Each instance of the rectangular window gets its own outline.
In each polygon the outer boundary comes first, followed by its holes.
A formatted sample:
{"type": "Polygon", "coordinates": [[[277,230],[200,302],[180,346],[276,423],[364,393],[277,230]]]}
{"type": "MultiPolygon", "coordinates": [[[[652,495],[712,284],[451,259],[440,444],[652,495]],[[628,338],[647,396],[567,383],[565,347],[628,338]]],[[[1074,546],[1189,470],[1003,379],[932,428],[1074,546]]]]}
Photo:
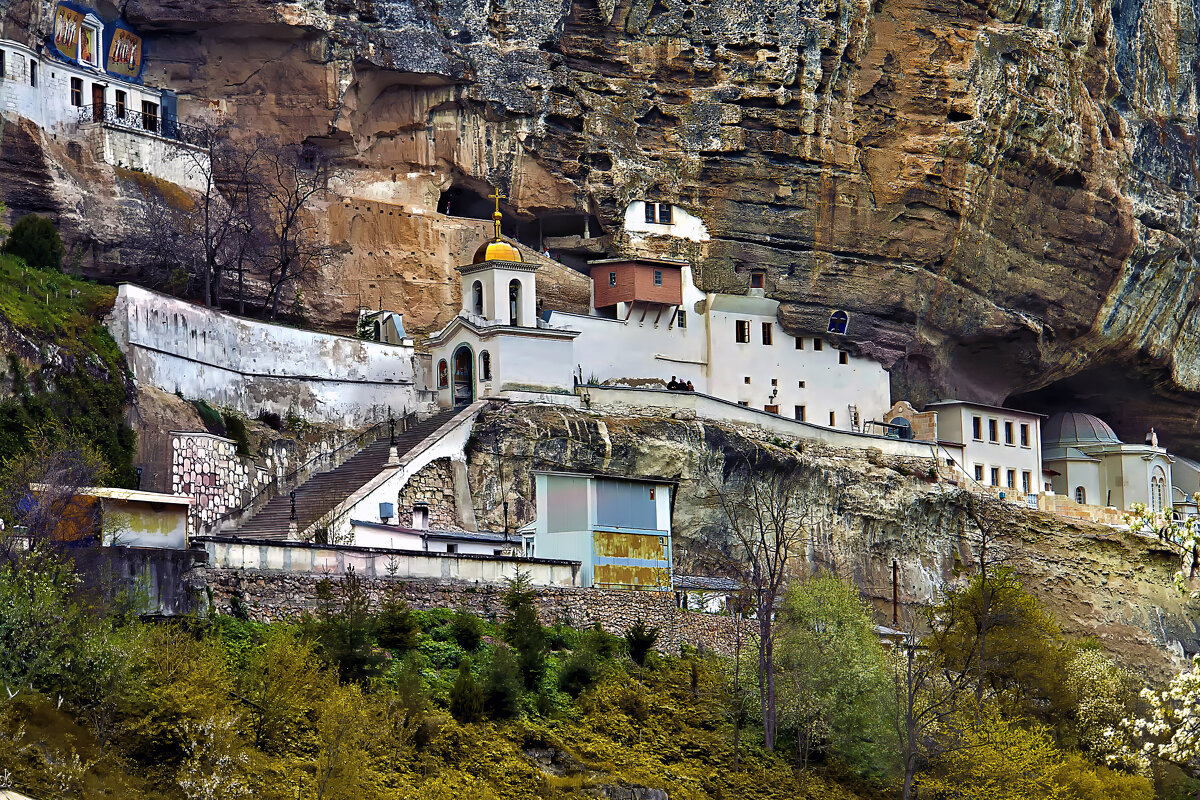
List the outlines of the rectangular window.
{"type": "Polygon", "coordinates": [[[798,388],[802,389],[806,387],[806,382],[803,380],[799,381],[798,382],[798,388]]]}
{"type": "Polygon", "coordinates": [[[737,343],[749,343],[750,339],[750,322],[747,320],[736,320],[736,326],[735,337],[737,343]]]}
{"type": "Polygon", "coordinates": [[[82,101],[83,79],[72,77],[70,84],[70,101],[72,106],[77,107],[82,107],[82,101]]]}
{"type": "Polygon", "coordinates": [[[1008,488],[1016,489],[1016,471],[1012,469],[1009,469],[1006,476],[1007,480],[1007,484],[1008,488]]]}
{"type": "Polygon", "coordinates": [[[747,401],[738,401],[738,405],[745,407],[749,407],[749,402],[747,401]]]}
{"type": "Polygon", "coordinates": [[[661,270],[654,270],[654,286],[663,286],[663,274],[661,270]]]}
{"type": "Polygon", "coordinates": [[[449,554],[457,553],[457,544],[447,544],[445,552],[449,554]]]}
{"type": "Polygon", "coordinates": [[[30,72],[29,74],[31,87],[37,87],[37,70],[38,64],[31,60],[29,66],[30,72]]]}
{"type": "Polygon", "coordinates": [[[687,328],[686,319],[686,311],[681,309],[677,313],[677,324],[679,328],[687,328]]]}
{"type": "Polygon", "coordinates": [[[848,365],[848,353],[842,350],[839,354],[839,364],[844,365],[848,365]]]}
{"type": "Polygon", "coordinates": [[[777,386],[778,384],[778,380],[772,377],[771,381],[771,385],[773,386],[777,386]]]}
{"type": "Polygon", "coordinates": [[[617,272],[609,272],[609,286],[614,288],[617,284],[617,272]]]}
{"type": "Polygon", "coordinates": [[[990,471],[991,485],[994,486],[1000,486],[1000,469],[997,467],[992,467],[990,471]]]}
{"type": "Polygon", "coordinates": [[[6,68],[6,53],[4,50],[0,50],[0,78],[3,78],[7,76],[6,68]]]}
{"type": "Polygon", "coordinates": [[[818,338],[813,339],[813,348],[815,351],[819,351],[823,350],[823,340],[818,338]]]}
{"type": "Polygon", "coordinates": [[[795,350],[804,350],[804,337],[795,337],[795,350]]]}
{"type": "Polygon", "coordinates": [[[831,411],[829,413],[829,426],[833,428],[836,424],[835,419],[835,412],[831,411]]]}
{"type": "Polygon", "coordinates": [[[1010,445],[1014,444],[1014,424],[1010,421],[1005,421],[1004,425],[1005,441],[1006,444],[1010,445]]]}
{"type": "Polygon", "coordinates": [[[1022,471],[1022,489],[1023,493],[1028,494],[1031,492],[1031,473],[1028,471],[1022,471]]]}
{"type": "Polygon", "coordinates": [[[998,442],[998,427],[996,419],[989,419],[988,423],[989,441],[994,442],[998,442]]]}
{"type": "Polygon", "coordinates": [[[765,273],[757,270],[751,273],[750,287],[754,289],[763,289],[765,286],[765,273]]]}
{"type": "Polygon", "coordinates": [[[1020,445],[1023,447],[1029,447],[1029,424],[1020,424],[1020,445]]]}
{"type": "Polygon", "coordinates": [[[984,469],[983,465],[977,464],[974,467],[974,477],[977,482],[982,482],[984,478],[984,469]]]}
{"type": "Polygon", "coordinates": [[[658,220],[659,224],[668,225],[672,225],[672,206],[669,204],[660,204],[658,206],[658,220]]]}
{"type": "Polygon", "coordinates": [[[751,379],[750,376],[745,376],[744,379],[744,383],[748,385],[749,384],[751,383],[751,379]]]}
{"type": "Polygon", "coordinates": [[[143,121],[142,128],[148,131],[158,132],[158,105],[148,101],[143,101],[142,106],[143,121]]]}
{"type": "Polygon", "coordinates": [[[768,322],[764,322],[762,325],[762,345],[772,345],[772,323],[768,322]]]}
{"type": "Polygon", "coordinates": [[[652,224],[656,222],[656,204],[649,202],[645,202],[645,222],[652,224]]]}
{"type": "Polygon", "coordinates": [[[982,419],[978,416],[974,416],[972,419],[972,435],[974,440],[982,441],[982,419]]]}
{"type": "Polygon", "coordinates": [[[806,418],[806,407],[803,405],[795,405],[795,419],[799,421],[804,422],[806,418]]]}

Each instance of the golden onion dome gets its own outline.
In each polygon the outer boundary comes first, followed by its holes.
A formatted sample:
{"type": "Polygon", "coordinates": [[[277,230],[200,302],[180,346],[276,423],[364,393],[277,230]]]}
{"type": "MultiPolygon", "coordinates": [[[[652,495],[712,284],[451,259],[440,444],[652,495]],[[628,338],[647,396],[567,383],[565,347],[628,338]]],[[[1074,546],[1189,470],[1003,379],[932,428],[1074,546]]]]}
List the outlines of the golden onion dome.
{"type": "Polygon", "coordinates": [[[523,258],[515,246],[503,240],[493,240],[485,243],[479,247],[475,253],[472,263],[476,264],[492,260],[517,262],[523,262],[523,258]]]}

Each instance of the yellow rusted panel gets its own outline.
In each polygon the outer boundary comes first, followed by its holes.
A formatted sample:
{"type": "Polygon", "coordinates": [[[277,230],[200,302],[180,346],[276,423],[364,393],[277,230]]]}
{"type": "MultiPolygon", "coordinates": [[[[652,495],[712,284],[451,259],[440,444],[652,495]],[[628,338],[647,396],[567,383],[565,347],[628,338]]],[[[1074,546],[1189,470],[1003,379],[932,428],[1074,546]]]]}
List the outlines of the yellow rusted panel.
{"type": "Polygon", "coordinates": [[[628,558],[650,560],[664,560],[668,557],[665,537],[603,531],[595,531],[594,536],[594,550],[597,558],[607,557],[612,558],[628,558]]]}

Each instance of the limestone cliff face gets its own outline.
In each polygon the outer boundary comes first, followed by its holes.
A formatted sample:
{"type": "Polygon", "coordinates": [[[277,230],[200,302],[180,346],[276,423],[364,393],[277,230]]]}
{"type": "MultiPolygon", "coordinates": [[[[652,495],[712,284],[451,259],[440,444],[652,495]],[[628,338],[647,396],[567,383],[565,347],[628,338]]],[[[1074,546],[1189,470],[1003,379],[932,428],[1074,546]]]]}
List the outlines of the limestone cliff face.
{"type": "MultiPolygon", "coordinates": [[[[1055,384],[1056,390],[1027,399],[1043,409],[1067,401],[1108,416],[1128,438],[1156,423],[1170,447],[1200,452],[1194,412],[1200,386],[1200,320],[1197,316],[1197,6],[1177,0],[1032,0],[929,0],[325,0],[127,0],[120,8],[148,37],[146,78],[181,90],[184,111],[230,113],[248,126],[321,141],[341,156],[347,172],[343,195],[400,205],[411,214],[387,248],[371,243],[376,225],[354,211],[330,223],[339,230],[365,226],[362,239],[352,233],[336,296],[321,311],[334,318],[360,303],[433,307],[456,291],[448,275],[478,223],[437,215],[464,192],[478,200],[487,180],[506,188],[510,221],[596,220],[601,248],[627,252],[648,248],[694,259],[704,289],[745,287],[747,266],[765,266],[786,327],[794,333],[824,331],[831,307],[851,313],[847,343],[891,367],[897,394],[918,401],[946,394],[992,402],[1055,384]],[[711,240],[629,238],[620,227],[630,199],[670,200],[703,220],[711,240]],[[1081,384],[1060,383],[1086,367],[1097,371],[1081,384]]],[[[11,29],[36,31],[49,19],[50,0],[21,0],[13,5],[11,29]]],[[[413,313],[430,327],[445,320],[441,310],[413,313]]]]}
{"type": "MultiPolygon", "coordinates": [[[[712,482],[703,476],[722,470],[727,459],[753,454],[767,462],[796,455],[795,443],[765,440],[753,430],[661,417],[608,417],[554,407],[515,405],[490,408],[478,419],[467,456],[479,525],[500,529],[504,525],[502,502],[508,500],[511,527],[533,519],[530,469],[594,470],[679,480],[674,509],[676,571],[685,574],[710,568],[726,540],[724,515],[713,503],[712,482]]],[[[931,461],[885,457],[873,450],[838,450],[804,444],[799,457],[814,517],[818,521],[797,571],[826,566],[852,577],[881,610],[881,619],[890,618],[892,560],[899,562],[901,601],[909,607],[937,599],[944,587],[966,579],[977,562],[978,536],[958,489],[928,478],[931,461]]],[[[1007,507],[991,549],[1000,562],[1012,566],[1063,624],[1069,636],[1095,635],[1115,657],[1160,676],[1169,667],[1180,642],[1189,652],[1200,649],[1200,633],[1189,617],[1196,610],[1178,596],[1171,579],[1179,564],[1153,541],[1112,530],[1007,507]]]]}

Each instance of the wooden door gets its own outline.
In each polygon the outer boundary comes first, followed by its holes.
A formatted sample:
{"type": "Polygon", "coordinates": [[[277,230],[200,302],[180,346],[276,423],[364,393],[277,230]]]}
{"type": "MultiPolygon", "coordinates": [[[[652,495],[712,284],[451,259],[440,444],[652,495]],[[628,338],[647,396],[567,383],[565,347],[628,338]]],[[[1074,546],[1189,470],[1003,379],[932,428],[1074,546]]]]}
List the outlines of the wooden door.
{"type": "Polygon", "coordinates": [[[105,88],[102,84],[92,84],[92,113],[94,122],[99,122],[103,121],[105,98],[105,88]]]}

